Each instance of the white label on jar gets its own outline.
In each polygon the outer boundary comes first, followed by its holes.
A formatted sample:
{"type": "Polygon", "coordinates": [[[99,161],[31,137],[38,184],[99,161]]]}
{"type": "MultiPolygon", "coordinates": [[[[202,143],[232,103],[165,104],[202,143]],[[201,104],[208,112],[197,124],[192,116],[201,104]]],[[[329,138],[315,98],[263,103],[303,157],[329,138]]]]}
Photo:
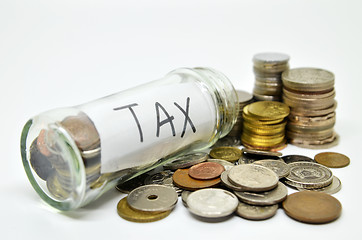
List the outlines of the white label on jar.
{"type": "Polygon", "coordinates": [[[178,83],[175,84],[151,88],[147,85],[112,95],[81,106],[81,110],[87,114],[94,123],[100,136],[101,148],[101,173],[113,172],[129,168],[150,166],[160,159],[184,148],[192,143],[206,142],[213,136],[216,118],[215,107],[210,94],[195,83],[178,83]]]}

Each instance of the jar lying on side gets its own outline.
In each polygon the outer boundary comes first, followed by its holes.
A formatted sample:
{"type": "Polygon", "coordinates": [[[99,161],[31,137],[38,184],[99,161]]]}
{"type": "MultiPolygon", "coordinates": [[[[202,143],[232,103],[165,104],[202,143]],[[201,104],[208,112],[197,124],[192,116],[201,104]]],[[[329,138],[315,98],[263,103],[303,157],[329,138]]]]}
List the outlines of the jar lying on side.
{"type": "Polygon", "coordinates": [[[61,210],[72,210],[83,206],[94,200],[114,186],[139,175],[168,161],[180,154],[194,150],[201,150],[209,147],[230,131],[237,118],[238,108],[238,101],[236,93],[231,83],[224,75],[217,71],[209,68],[181,68],[173,71],[161,79],[87,103],[72,107],[56,109],[39,114],[28,121],[24,126],[21,138],[21,151],[24,168],[33,187],[43,200],[50,205],[61,210]]]}

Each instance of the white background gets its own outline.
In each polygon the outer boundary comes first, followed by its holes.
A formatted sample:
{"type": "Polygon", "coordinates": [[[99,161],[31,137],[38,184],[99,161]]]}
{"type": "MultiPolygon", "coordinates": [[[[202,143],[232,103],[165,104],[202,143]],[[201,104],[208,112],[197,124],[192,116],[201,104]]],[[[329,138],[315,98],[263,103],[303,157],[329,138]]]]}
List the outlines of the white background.
{"type": "MultiPolygon", "coordinates": [[[[216,1],[106,0],[102,1],[84,0],[43,1],[37,0],[0,0],[0,107],[1,111],[0,142],[1,149],[0,186],[0,239],[155,239],[324,239],[361,239],[361,178],[362,160],[360,155],[361,141],[361,107],[362,7],[362,1],[305,0],[301,1],[283,0],[216,1]],[[291,55],[291,68],[308,66],[328,69],[335,74],[338,106],[336,130],[341,137],[340,145],[330,150],[344,153],[350,157],[351,163],[347,168],[333,169],[333,173],[340,178],[343,184],[342,190],[334,195],[344,205],[341,217],[333,223],[321,225],[302,224],[291,219],[280,209],[272,219],[264,221],[249,221],[235,216],[223,222],[215,223],[202,222],[195,218],[185,209],[180,201],[171,215],[165,219],[155,223],[139,224],[125,221],[117,215],[116,204],[124,196],[115,190],[108,193],[99,200],[78,211],[66,213],[58,213],[45,205],[32,188],[27,178],[21,162],[19,147],[21,129],[27,120],[38,113],[54,108],[79,104],[162,77],[171,70],[180,67],[209,66],[218,69],[228,76],[236,88],[252,92],[254,81],[251,58],[254,54],[263,51],[279,51],[291,55]]],[[[302,154],[312,157],[320,151],[288,146],[282,154],[302,154]]]]}

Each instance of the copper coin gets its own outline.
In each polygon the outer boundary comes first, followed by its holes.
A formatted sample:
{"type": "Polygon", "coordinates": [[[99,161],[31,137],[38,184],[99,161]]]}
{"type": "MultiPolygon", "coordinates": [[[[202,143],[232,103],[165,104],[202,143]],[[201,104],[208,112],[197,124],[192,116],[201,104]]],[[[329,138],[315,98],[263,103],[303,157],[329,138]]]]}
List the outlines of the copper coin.
{"type": "Polygon", "coordinates": [[[221,181],[220,177],[209,180],[200,180],[192,178],[189,175],[189,169],[178,169],[173,175],[173,180],[174,184],[180,188],[187,190],[192,191],[209,187],[213,187],[217,185],[221,182],[221,181]]]}
{"type": "Polygon", "coordinates": [[[337,199],[330,195],[325,193],[320,192],[308,191],[302,191],[288,195],[287,199],[283,202],[283,206],[284,210],[288,216],[296,220],[307,223],[327,223],[333,221],[339,217],[341,213],[342,209],[341,203],[337,199]]]}
{"type": "Polygon", "coordinates": [[[200,163],[195,165],[190,168],[188,173],[190,177],[201,180],[205,180],[212,179],[219,177],[223,171],[225,171],[224,167],[221,164],[213,162],[206,162],[204,163],[200,163]]]}
{"type": "Polygon", "coordinates": [[[334,152],[323,152],[318,154],[314,156],[315,161],[325,166],[332,168],[340,168],[349,165],[350,161],[350,159],[346,156],[342,154],[334,152]]]}

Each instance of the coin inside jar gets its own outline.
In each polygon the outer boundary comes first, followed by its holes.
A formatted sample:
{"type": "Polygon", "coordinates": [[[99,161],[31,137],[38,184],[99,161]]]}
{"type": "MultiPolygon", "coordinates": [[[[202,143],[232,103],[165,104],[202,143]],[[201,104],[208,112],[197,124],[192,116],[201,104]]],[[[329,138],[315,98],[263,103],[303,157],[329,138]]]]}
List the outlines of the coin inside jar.
{"type": "Polygon", "coordinates": [[[196,153],[192,153],[181,156],[163,165],[164,168],[167,169],[174,170],[182,168],[186,168],[196,164],[199,163],[206,161],[208,157],[208,154],[203,152],[198,152],[196,153]]]}
{"type": "Polygon", "coordinates": [[[132,190],[128,196],[127,201],[130,206],[135,209],[142,211],[166,211],[170,210],[174,207],[177,202],[178,198],[178,194],[176,192],[174,188],[162,185],[158,185],[154,184],[155,185],[145,185],[132,190]]]}
{"type": "Polygon", "coordinates": [[[207,162],[203,163],[200,163],[195,165],[190,168],[188,173],[190,177],[197,179],[204,180],[212,179],[215,178],[219,177],[224,170],[225,170],[223,166],[221,164],[213,162],[207,162]]]}

